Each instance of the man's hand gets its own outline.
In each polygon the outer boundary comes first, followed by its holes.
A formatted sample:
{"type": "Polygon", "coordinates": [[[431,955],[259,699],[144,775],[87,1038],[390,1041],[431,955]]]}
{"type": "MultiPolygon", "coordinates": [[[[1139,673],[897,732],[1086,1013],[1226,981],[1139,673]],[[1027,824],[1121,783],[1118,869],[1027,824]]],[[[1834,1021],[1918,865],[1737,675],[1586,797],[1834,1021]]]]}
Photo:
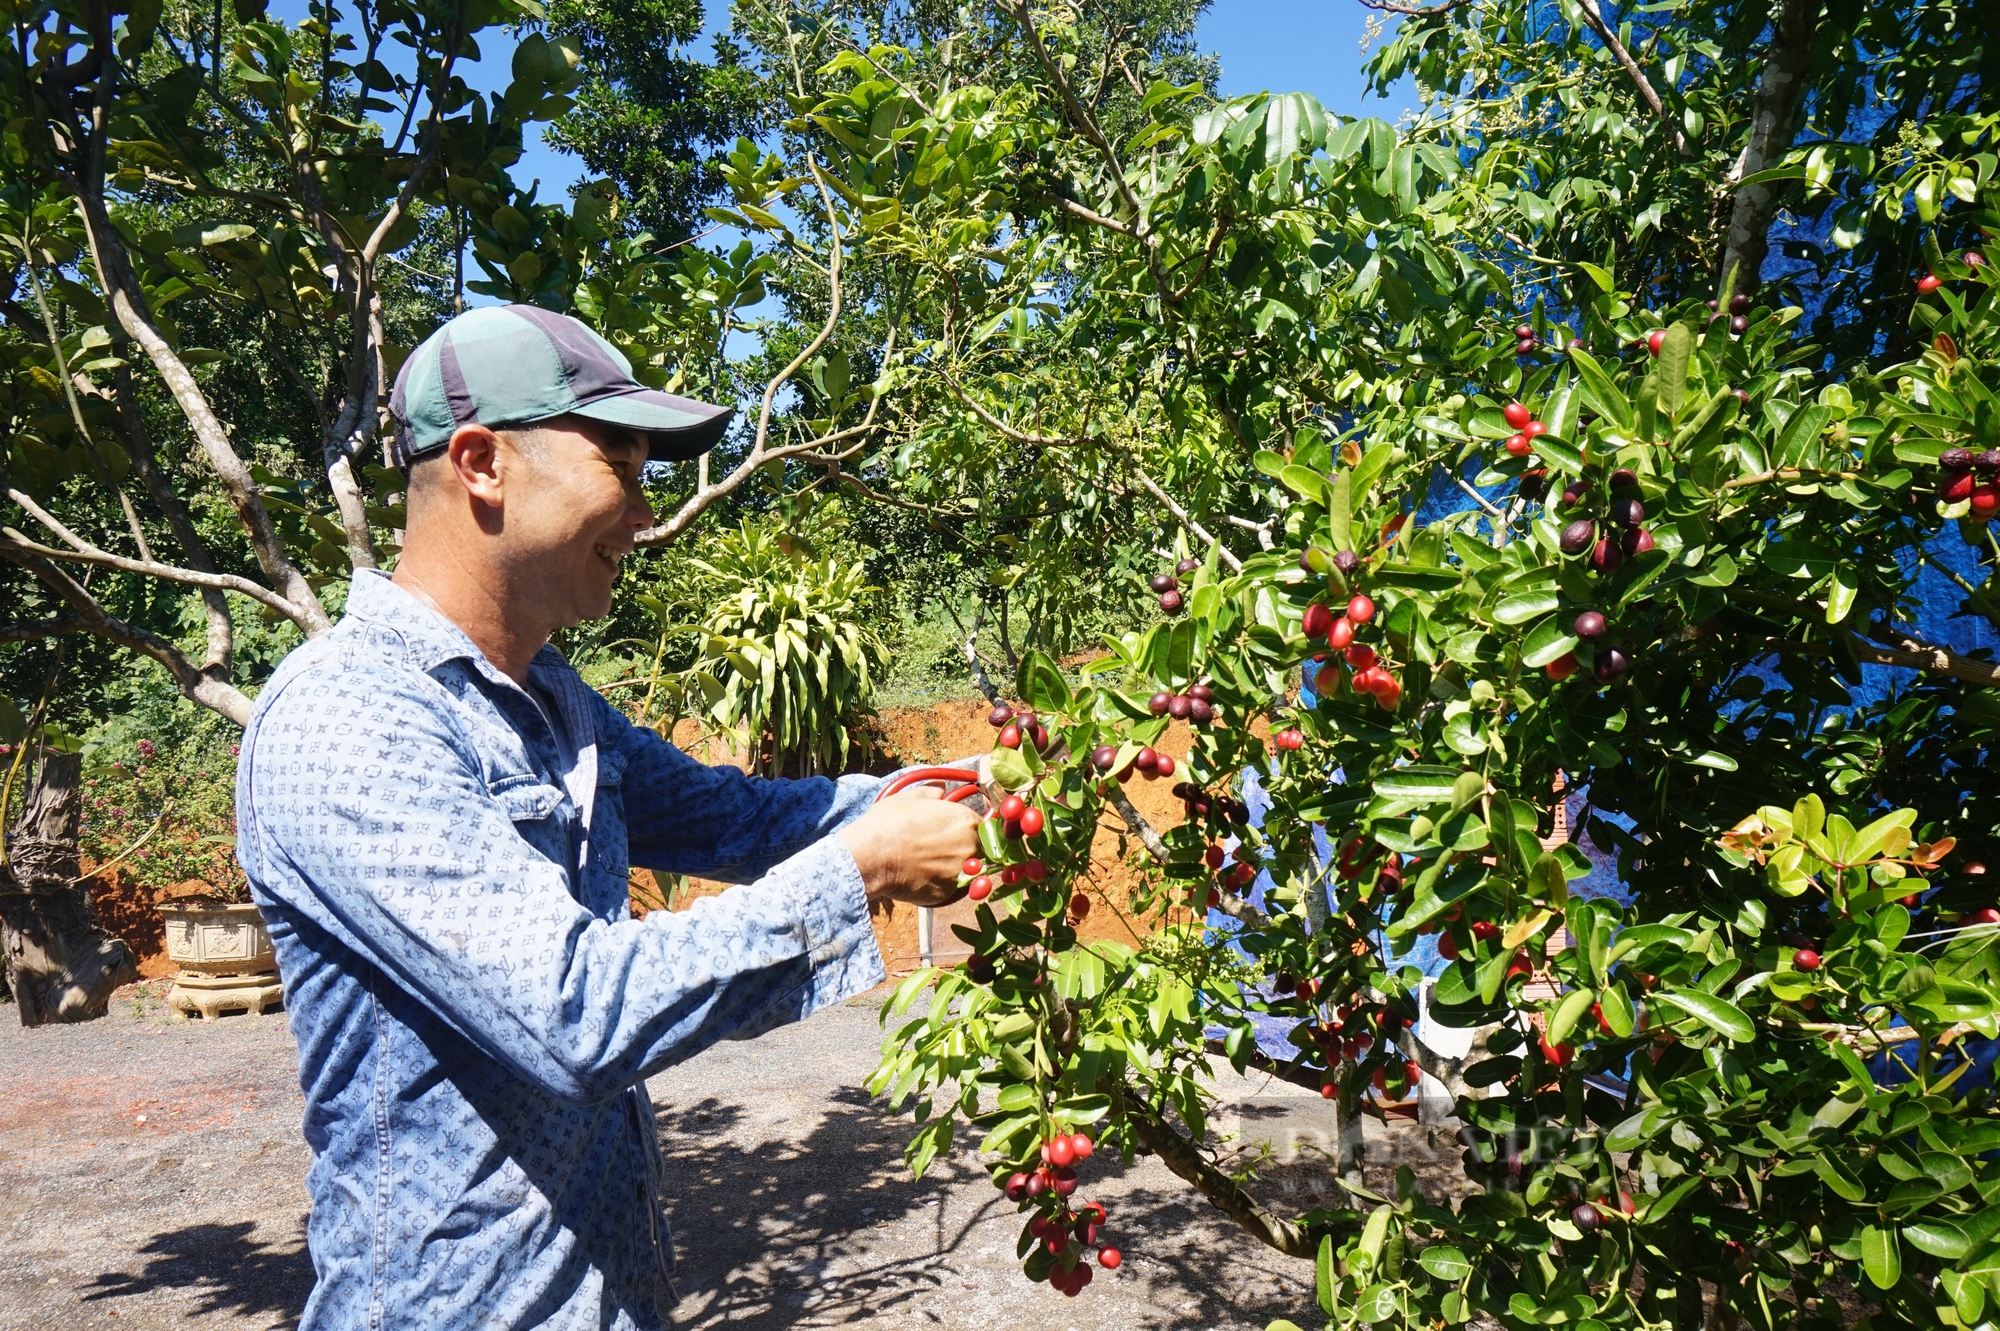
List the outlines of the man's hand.
{"type": "Polygon", "coordinates": [[[880,900],[902,901],[922,906],[942,906],[957,900],[964,890],[956,885],[963,861],[978,853],[977,816],[959,804],[943,802],[936,787],[924,786],[905,791],[881,801],[837,834],[850,852],[864,880],[870,904],[880,900]]]}

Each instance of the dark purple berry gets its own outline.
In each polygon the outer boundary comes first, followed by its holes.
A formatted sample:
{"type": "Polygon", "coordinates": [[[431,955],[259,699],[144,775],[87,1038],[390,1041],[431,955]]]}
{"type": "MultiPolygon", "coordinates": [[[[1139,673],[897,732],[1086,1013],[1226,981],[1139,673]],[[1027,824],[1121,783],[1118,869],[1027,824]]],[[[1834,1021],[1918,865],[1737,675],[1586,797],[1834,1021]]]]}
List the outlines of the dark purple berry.
{"type": "Polygon", "coordinates": [[[1643,521],[1645,514],[1644,506],[1636,496],[1622,495],[1611,500],[1609,512],[1612,521],[1628,526],[1634,526],[1643,521]]]}
{"type": "Polygon", "coordinates": [[[1595,538],[1595,523],[1589,519],[1578,519],[1568,524],[1562,531],[1559,542],[1561,551],[1567,555],[1577,555],[1588,549],[1595,538]]]}
{"type": "Polygon", "coordinates": [[[1592,552],[1592,565],[1598,572],[1607,575],[1617,570],[1622,564],[1624,556],[1620,546],[1610,539],[1606,538],[1598,541],[1592,552]]]}
{"type": "Polygon", "coordinates": [[[1577,616],[1574,622],[1574,631],[1578,637],[1588,640],[1594,640],[1602,637],[1606,630],[1606,619],[1601,613],[1594,611],[1585,611],[1577,616]]]}
{"type": "Polygon", "coordinates": [[[1177,589],[1179,584],[1176,578],[1172,574],[1161,573],[1153,576],[1149,581],[1149,588],[1157,594],[1163,594],[1177,589]]]}
{"type": "Polygon", "coordinates": [[[1157,716],[1166,715],[1169,710],[1173,696],[1170,692],[1163,690],[1155,693],[1149,700],[1148,707],[1151,714],[1157,716]]]}
{"type": "Polygon", "coordinates": [[[1955,447],[1944,450],[1939,456],[1938,463],[1945,472],[1962,472],[1970,470],[1974,461],[1974,455],[1967,449],[1955,447]]]}
{"type": "Polygon", "coordinates": [[[1594,672],[1597,679],[1608,682],[1623,675],[1629,667],[1629,658],[1625,651],[1619,648],[1614,647],[1602,649],[1597,653],[1594,672]]]}
{"type": "Polygon", "coordinates": [[[1352,576],[1360,566],[1360,557],[1352,550],[1342,550],[1335,553],[1332,561],[1335,568],[1345,576],[1352,576]]]}
{"type": "Polygon", "coordinates": [[[1159,597],[1159,606],[1162,611],[1170,615],[1179,613],[1183,605],[1183,599],[1181,594],[1177,589],[1167,592],[1159,597]]]}

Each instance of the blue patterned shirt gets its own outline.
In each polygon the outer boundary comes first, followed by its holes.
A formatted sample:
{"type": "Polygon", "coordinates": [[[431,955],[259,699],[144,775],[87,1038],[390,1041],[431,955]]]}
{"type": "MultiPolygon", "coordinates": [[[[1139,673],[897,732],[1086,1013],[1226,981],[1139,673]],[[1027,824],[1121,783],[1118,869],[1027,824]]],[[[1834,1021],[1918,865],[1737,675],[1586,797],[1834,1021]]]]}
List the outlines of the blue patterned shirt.
{"type": "Polygon", "coordinates": [[[832,832],[865,810],[880,786],[872,777],[771,782],[701,765],[601,700],[552,648],[536,656],[527,692],[499,672],[457,627],[379,574],[358,574],[341,624],[290,654],[261,693],[242,742],[238,779],[238,853],[275,944],[299,1051],[311,1165],[309,1243],[317,1277],[304,1328],[640,1328],[660,1326],[671,1301],[671,1241],[658,1201],[661,1163],[643,1079],[723,1038],[751,1036],[869,988],[884,977],[856,864],[832,832]],[[629,918],[628,864],[745,883],[684,911],[629,918]],[[555,727],[534,694],[554,704],[555,727]]]}

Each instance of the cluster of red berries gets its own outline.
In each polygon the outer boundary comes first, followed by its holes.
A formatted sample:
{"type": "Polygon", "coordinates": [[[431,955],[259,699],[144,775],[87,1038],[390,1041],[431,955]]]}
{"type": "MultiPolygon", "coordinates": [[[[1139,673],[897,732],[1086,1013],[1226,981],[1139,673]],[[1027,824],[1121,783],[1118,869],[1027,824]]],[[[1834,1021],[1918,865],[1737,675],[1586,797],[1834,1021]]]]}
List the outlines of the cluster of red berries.
{"type": "Polygon", "coordinates": [[[1533,441],[1536,437],[1549,432],[1549,427],[1534,416],[1531,410],[1524,404],[1516,401],[1507,404],[1503,410],[1504,417],[1509,427],[1516,431],[1506,439],[1504,446],[1506,452],[1512,457],[1528,457],[1533,451],[1533,441]]]}
{"type": "Polygon", "coordinates": [[[1227,855],[1220,844],[1212,844],[1205,850],[1203,860],[1209,869],[1218,873],[1221,884],[1233,890],[1239,891],[1253,883],[1259,872],[1258,866],[1239,858],[1225,870],[1227,855]]]}
{"type": "Polygon", "coordinates": [[[1402,886],[1402,855],[1388,852],[1384,860],[1386,848],[1374,840],[1357,838],[1344,843],[1336,857],[1336,873],[1343,882],[1356,882],[1378,860],[1384,861],[1377,872],[1387,885],[1392,888],[1402,886]]]}
{"type": "Polygon", "coordinates": [[[1017,749],[1025,742],[1031,742],[1037,751],[1046,751],[1054,739],[1047,727],[1040,722],[1036,713],[1027,709],[1017,710],[1003,703],[998,703],[989,712],[988,721],[999,733],[996,741],[1002,747],[1017,749]]]}
{"type": "Polygon", "coordinates": [[[1165,690],[1158,691],[1149,698],[1148,709],[1153,716],[1168,716],[1176,720],[1186,720],[1198,725],[1207,725],[1215,719],[1215,693],[1209,685],[1195,684],[1188,689],[1187,693],[1178,695],[1165,690]]]}
{"type": "Polygon", "coordinates": [[[1350,682],[1356,692],[1371,694],[1382,708],[1393,711],[1399,705],[1402,692],[1401,681],[1381,664],[1376,648],[1354,640],[1357,627],[1370,623],[1376,616],[1376,605],[1366,594],[1358,593],[1351,598],[1341,616],[1319,603],[1308,606],[1302,620],[1302,631],[1310,640],[1324,640],[1330,648],[1341,653],[1347,665],[1354,671],[1350,681],[1345,681],[1338,663],[1329,663],[1327,654],[1315,655],[1314,662],[1325,663],[1313,676],[1312,687],[1321,697],[1336,694],[1344,682],[1350,682]]]}
{"type": "Polygon", "coordinates": [[[1969,503],[1969,517],[1982,522],[2000,513],[2000,449],[1988,449],[1976,455],[1963,448],[1951,448],[1940,453],[1939,462],[1943,475],[1939,490],[1939,499],[1948,504],[1964,501],[1969,503]],[[1980,479],[1975,482],[1975,472],[1980,479]]]}
{"type": "Polygon", "coordinates": [[[1516,339],[1516,356],[1525,356],[1530,354],[1535,350],[1536,340],[1532,326],[1524,324],[1515,327],[1514,332],[1516,339]]]}
{"type": "MultiPolygon", "coordinates": [[[[1003,866],[988,866],[980,857],[967,858],[961,867],[968,897],[975,901],[984,900],[998,888],[1011,887],[1023,882],[1042,883],[1049,874],[1046,864],[1038,858],[1030,858],[1019,864],[1003,866]]],[[[1024,832],[1026,815],[1033,814],[1037,832],[1042,826],[1040,810],[1024,807],[1021,818],[1015,820],[1022,823],[1024,832]]],[[[1020,796],[1009,796],[1001,803],[1004,811],[1009,801],[1020,801],[1020,796]]]]}
{"type": "Polygon", "coordinates": [[[1071,1298],[1091,1281],[1091,1269],[1083,1259],[1085,1252],[1096,1247],[1098,1264],[1110,1271],[1122,1263],[1120,1250],[1097,1242],[1108,1213],[1100,1203],[1085,1202],[1072,1211],[1068,1200],[1077,1188],[1076,1165],[1094,1154],[1094,1143],[1085,1133],[1052,1136],[1041,1148],[1042,1164],[1031,1171],[1013,1173],[1002,1185],[1007,1198],[1018,1203],[1034,1203],[1047,1196],[1055,1199],[1054,1211],[1031,1216],[1026,1229],[1057,1260],[1047,1276],[1051,1285],[1071,1298]]]}
{"type": "Polygon", "coordinates": [[[1289,727],[1275,732],[1272,739],[1273,748],[1280,751],[1296,751],[1302,748],[1305,742],[1303,731],[1296,727],[1289,727]]]}
{"type": "MultiPolygon", "coordinates": [[[[1750,297],[1740,293],[1731,296],[1726,317],[1722,312],[1717,301],[1712,299],[1706,302],[1707,308],[1713,312],[1710,321],[1711,325],[1727,318],[1730,334],[1739,336],[1747,331],[1748,323],[1747,313],[1750,307],[1750,297]]],[[[1658,347],[1651,342],[1656,335],[1663,342],[1665,332],[1657,331],[1649,337],[1649,347],[1654,355],[1658,355],[1658,347]]]]}
{"type": "MultiPolygon", "coordinates": [[[[1135,772],[1149,780],[1173,775],[1178,767],[1171,755],[1161,753],[1149,746],[1142,748],[1128,764],[1114,775],[1114,779],[1122,783],[1135,772]]],[[[1106,743],[1097,747],[1092,754],[1093,765],[1101,772],[1110,773],[1117,760],[1118,748],[1106,743]]]]}
{"type": "Polygon", "coordinates": [[[1205,818],[1213,812],[1230,824],[1241,825],[1248,821],[1248,807],[1241,802],[1227,795],[1211,795],[1196,783],[1184,782],[1175,785],[1170,793],[1183,801],[1185,818],[1205,818]]]}
{"type": "Polygon", "coordinates": [[[1149,581],[1150,589],[1157,594],[1160,610],[1169,615],[1179,614],[1184,605],[1184,600],[1179,588],[1179,576],[1186,576],[1195,572],[1201,567],[1200,561],[1192,558],[1185,558],[1177,563],[1173,573],[1162,573],[1154,575],[1149,581]]]}

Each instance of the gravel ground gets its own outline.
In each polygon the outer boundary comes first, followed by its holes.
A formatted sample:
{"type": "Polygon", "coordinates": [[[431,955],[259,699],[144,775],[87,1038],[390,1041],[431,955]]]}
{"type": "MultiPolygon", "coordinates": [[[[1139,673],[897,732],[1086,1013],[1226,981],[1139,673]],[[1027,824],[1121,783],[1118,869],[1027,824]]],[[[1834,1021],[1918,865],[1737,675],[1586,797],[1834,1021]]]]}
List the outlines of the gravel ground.
{"type": "MultiPolygon", "coordinates": [[[[1255,1246],[1150,1157],[1129,1166],[1094,1157],[1079,1193],[1109,1208],[1107,1236],[1127,1257],[1072,1301],[1021,1276],[1014,1253],[1021,1222],[964,1147],[919,1182],[912,1181],[900,1155],[908,1120],[893,1118],[858,1089],[879,1049],[878,992],[751,1043],[727,1043],[650,1081],[665,1147],[683,1301],[674,1320],[683,1327],[1007,1327],[1011,1331],[1070,1331],[1081,1326],[1251,1329],[1311,1310],[1311,1265],[1255,1246]]],[[[226,1017],[208,1027],[167,1013],[154,986],[124,991],[107,1019],[84,1026],[24,1030],[0,1007],[0,1192],[8,1201],[0,1237],[0,1328],[108,1327],[251,1331],[294,1326],[313,1279],[303,1242],[305,1149],[299,1136],[294,1047],[282,1014],[226,1017]]],[[[1236,1150],[1274,1152],[1258,1190],[1286,1210],[1333,1202],[1316,1149],[1332,1146],[1331,1113],[1316,1096],[1263,1078],[1236,1079],[1224,1070],[1215,1127],[1236,1150]]],[[[1452,1171],[1434,1161],[1423,1129],[1402,1125],[1385,1135],[1370,1124],[1371,1181],[1386,1185],[1389,1166],[1407,1161],[1434,1191],[1452,1171]]]]}

